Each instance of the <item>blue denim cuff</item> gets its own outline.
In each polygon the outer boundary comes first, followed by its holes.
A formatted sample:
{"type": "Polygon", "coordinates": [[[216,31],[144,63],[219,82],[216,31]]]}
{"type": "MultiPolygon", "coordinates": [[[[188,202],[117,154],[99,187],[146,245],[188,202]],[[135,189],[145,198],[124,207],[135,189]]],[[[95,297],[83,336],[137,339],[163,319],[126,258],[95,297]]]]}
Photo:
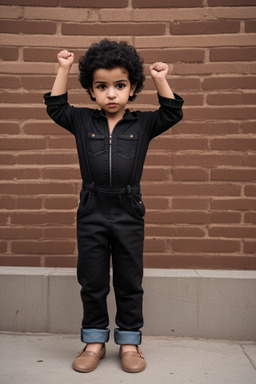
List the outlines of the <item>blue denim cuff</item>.
{"type": "Polygon", "coordinates": [[[109,338],[109,329],[86,329],[82,328],[81,331],[81,341],[85,343],[103,343],[108,342],[109,338]]]}
{"type": "Polygon", "coordinates": [[[120,345],[127,344],[136,345],[140,345],[141,343],[142,334],[141,331],[120,331],[120,330],[116,328],[114,331],[114,339],[116,344],[120,345]]]}

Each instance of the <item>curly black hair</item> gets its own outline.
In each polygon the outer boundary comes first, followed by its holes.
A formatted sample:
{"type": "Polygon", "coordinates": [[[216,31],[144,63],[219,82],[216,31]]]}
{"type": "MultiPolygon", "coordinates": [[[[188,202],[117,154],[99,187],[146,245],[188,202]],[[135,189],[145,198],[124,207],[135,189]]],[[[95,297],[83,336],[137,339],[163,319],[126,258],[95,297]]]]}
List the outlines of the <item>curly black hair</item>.
{"type": "Polygon", "coordinates": [[[79,80],[83,88],[85,88],[93,101],[97,100],[90,94],[90,88],[92,88],[93,82],[93,72],[97,69],[101,68],[108,69],[113,69],[117,67],[124,67],[128,72],[131,85],[137,84],[133,96],[129,96],[129,101],[133,101],[136,97],[138,92],[142,90],[145,77],[143,71],[143,61],[133,46],[129,45],[124,41],[118,42],[105,39],[97,43],[92,44],[84,56],[80,57],[79,62],[79,80]]]}

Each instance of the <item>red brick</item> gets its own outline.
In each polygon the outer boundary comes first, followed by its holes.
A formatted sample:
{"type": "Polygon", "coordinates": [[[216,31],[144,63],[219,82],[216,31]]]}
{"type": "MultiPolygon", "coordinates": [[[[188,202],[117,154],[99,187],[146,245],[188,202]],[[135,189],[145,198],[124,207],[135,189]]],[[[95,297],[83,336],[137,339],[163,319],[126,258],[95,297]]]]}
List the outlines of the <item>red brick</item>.
{"type": "Polygon", "coordinates": [[[173,166],[202,166],[206,167],[221,166],[227,165],[238,166],[243,164],[243,155],[241,154],[217,154],[210,153],[204,154],[196,154],[193,153],[189,154],[173,154],[173,166]]]}
{"type": "Polygon", "coordinates": [[[2,209],[6,210],[13,209],[15,205],[15,200],[13,198],[5,196],[1,196],[0,203],[0,209],[2,209]]]}
{"type": "Polygon", "coordinates": [[[234,212],[224,211],[226,212],[220,211],[214,211],[209,213],[209,222],[213,224],[240,224],[242,219],[241,213],[239,212],[234,212]]]}
{"type": "Polygon", "coordinates": [[[161,181],[169,180],[170,176],[170,171],[167,169],[157,168],[149,167],[151,168],[145,167],[144,166],[143,176],[143,180],[157,180],[161,181]]]}
{"type": "Polygon", "coordinates": [[[15,164],[15,157],[13,155],[7,154],[0,154],[0,164],[7,165],[11,165],[15,164]]]}
{"type": "Polygon", "coordinates": [[[28,197],[30,198],[24,197],[16,197],[15,200],[15,209],[21,209],[19,210],[30,209],[28,210],[35,209],[40,209],[42,206],[42,199],[40,198],[34,198],[28,197]]]}
{"type": "Polygon", "coordinates": [[[187,94],[183,93],[182,96],[184,99],[186,103],[186,106],[203,106],[204,102],[204,95],[202,94],[187,94]]]}
{"type": "Polygon", "coordinates": [[[179,253],[177,254],[169,254],[146,254],[144,257],[144,264],[145,268],[182,268],[201,269],[199,268],[208,269],[226,269],[230,270],[234,269],[245,270],[245,269],[252,270],[256,269],[256,256],[245,256],[241,257],[237,255],[229,254],[211,254],[203,255],[197,254],[195,255],[179,253]]]}
{"type": "Polygon", "coordinates": [[[241,187],[238,185],[232,185],[229,183],[210,183],[181,183],[167,183],[163,182],[159,183],[149,182],[151,183],[143,183],[142,188],[145,193],[149,195],[155,195],[159,196],[159,194],[163,196],[186,196],[190,195],[201,196],[240,196],[241,191],[241,187]]]}
{"type": "Polygon", "coordinates": [[[50,183],[39,181],[41,182],[30,182],[24,183],[26,182],[20,183],[1,183],[1,194],[11,194],[15,193],[17,195],[31,195],[40,194],[38,195],[45,194],[54,194],[63,195],[75,193],[75,185],[70,183],[56,183],[52,180],[50,183]]]}
{"type": "Polygon", "coordinates": [[[181,209],[186,210],[184,209],[195,210],[201,210],[203,211],[208,209],[209,201],[208,199],[203,198],[199,199],[195,198],[173,198],[172,203],[173,210],[174,209],[181,209]]]}
{"type": "Polygon", "coordinates": [[[71,212],[42,212],[37,211],[33,212],[27,212],[11,213],[11,224],[25,225],[42,225],[57,224],[61,225],[70,224],[74,224],[75,220],[75,213],[71,212]]]}
{"type": "Polygon", "coordinates": [[[255,60],[256,56],[256,48],[254,47],[226,47],[224,48],[210,48],[210,60],[213,61],[250,61],[255,60]]]}
{"type": "Polygon", "coordinates": [[[208,148],[208,140],[203,138],[194,138],[190,139],[186,138],[179,138],[167,137],[159,136],[161,137],[157,138],[151,142],[150,147],[152,149],[166,149],[174,151],[177,150],[186,150],[190,149],[197,150],[203,150],[208,148]]]}
{"type": "Polygon", "coordinates": [[[77,258],[73,256],[49,256],[45,256],[45,258],[44,267],[57,268],[75,268],[77,264],[77,258]]]}
{"type": "Polygon", "coordinates": [[[149,223],[162,223],[164,224],[169,223],[169,224],[173,223],[188,224],[188,223],[193,224],[205,224],[209,222],[208,214],[204,212],[198,211],[184,211],[186,212],[179,211],[170,211],[167,210],[163,211],[148,211],[146,215],[146,221],[149,223]]]}
{"type": "MultiPolygon", "coordinates": [[[[0,4],[2,5],[6,5],[7,2],[9,4],[7,5],[11,5],[28,6],[35,6],[35,0],[8,0],[8,2],[5,0],[0,0],[0,4]]],[[[58,5],[58,1],[60,0],[36,0],[36,6],[53,7],[58,5]]]]}
{"type": "Polygon", "coordinates": [[[256,228],[249,227],[243,226],[227,226],[229,227],[224,226],[220,226],[218,227],[213,227],[209,228],[208,232],[210,237],[234,238],[256,238],[256,228]]]}
{"type": "Polygon", "coordinates": [[[254,5],[252,1],[250,0],[208,0],[208,5],[214,7],[222,6],[225,7],[233,6],[237,7],[242,6],[252,6],[254,5]]]}
{"type": "Polygon", "coordinates": [[[10,122],[0,122],[0,134],[9,134],[7,135],[14,134],[18,134],[19,132],[19,127],[18,123],[10,122]]]}
{"type": "Polygon", "coordinates": [[[75,248],[75,242],[61,241],[12,241],[11,246],[12,252],[15,254],[70,254],[74,252],[75,248]]]}
{"type": "Polygon", "coordinates": [[[1,225],[7,224],[8,218],[8,214],[6,213],[1,213],[0,211],[0,221],[1,225]]]}
{"type": "Polygon", "coordinates": [[[57,153],[49,151],[44,151],[43,153],[19,154],[17,156],[17,164],[53,164],[57,165],[58,164],[69,164],[67,165],[77,164],[78,162],[77,154],[75,153],[70,152],[70,153],[65,152],[57,153]]]}
{"type": "Polygon", "coordinates": [[[0,265],[3,266],[22,266],[37,267],[41,267],[41,261],[39,256],[15,256],[8,255],[0,257],[0,265]]]}
{"type": "Polygon", "coordinates": [[[249,154],[245,156],[244,159],[244,165],[250,167],[255,167],[256,165],[256,154],[249,154]]]}
{"type": "MultiPolygon", "coordinates": [[[[39,76],[41,75],[35,76],[32,75],[28,76],[21,76],[21,79],[20,79],[22,87],[26,90],[36,89],[37,91],[40,89],[42,89],[50,91],[54,82],[54,76],[39,76]]],[[[42,103],[43,101],[43,94],[42,96],[42,103]]]]}
{"type": "Polygon", "coordinates": [[[240,21],[224,20],[212,21],[208,20],[206,21],[178,21],[172,22],[170,26],[170,30],[171,34],[176,35],[204,34],[228,33],[236,33],[240,31],[240,21]]]}
{"type": "Polygon", "coordinates": [[[40,122],[27,122],[23,124],[23,131],[25,134],[32,135],[44,135],[42,136],[51,135],[51,136],[60,135],[69,136],[70,134],[69,132],[56,124],[53,121],[49,120],[50,121],[40,122]]]}
{"type": "Polygon", "coordinates": [[[2,253],[6,253],[7,249],[7,242],[4,241],[0,241],[0,252],[2,253]]]}
{"type": "Polygon", "coordinates": [[[239,122],[222,122],[221,124],[218,122],[212,122],[206,121],[208,122],[195,121],[197,122],[185,121],[183,120],[177,125],[172,128],[172,134],[176,134],[178,135],[183,134],[194,135],[192,134],[209,135],[207,136],[214,135],[236,134],[240,133],[240,126],[239,122]]]}
{"type": "Polygon", "coordinates": [[[76,145],[75,140],[73,135],[68,135],[67,137],[59,138],[60,137],[54,138],[56,137],[51,137],[47,138],[48,148],[51,149],[76,149],[76,145]]]}
{"type": "Polygon", "coordinates": [[[0,94],[0,103],[6,103],[27,104],[42,103],[42,94],[40,93],[34,93],[8,92],[4,92],[0,94]]]}
{"type": "Polygon", "coordinates": [[[198,48],[190,49],[191,48],[181,49],[177,48],[175,49],[162,49],[142,50],[144,49],[138,50],[145,63],[152,63],[158,61],[162,61],[167,63],[186,62],[190,63],[197,62],[203,62],[205,57],[205,51],[202,49],[196,49],[198,48]]]}
{"type": "MultiPolygon", "coordinates": [[[[245,213],[245,217],[244,219],[245,223],[256,224],[256,212],[247,212],[245,213]]],[[[254,206],[255,208],[255,203],[254,206]]]]}
{"type": "Polygon", "coordinates": [[[56,168],[50,167],[52,168],[42,169],[42,177],[45,179],[50,179],[59,180],[57,179],[66,180],[66,179],[73,180],[71,179],[81,180],[81,175],[80,171],[78,167],[74,168],[66,168],[62,167],[60,168],[56,168]]]}
{"type": "MultiPolygon", "coordinates": [[[[180,94],[181,91],[192,91],[201,90],[201,86],[200,79],[198,78],[183,78],[175,79],[175,78],[171,80],[171,85],[173,90],[178,89],[179,93],[182,98],[182,94],[180,94]]],[[[152,79],[148,78],[145,83],[145,88],[143,89],[147,90],[149,89],[155,91],[155,87],[153,82],[152,79]]]]}
{"type": "Polygon", "coordinates": [[[254,253],[255,255],[256,251],[256,241],[250,241],[246,240],[244,246],[245,252],[248,253],[254,253]]]}
{"type": "Polygon", "coordinates": [[[10,61],[17,60],[19,56],[18,49],[19,48],[13,47],[1,47],[0,56],[1,60],[5,60],[10,61]]]}
{"type": "Polygon", "coordinates": [[[0,31],[1,33],[28,34],[55,34],[56,30],[56,24],[55,22],[29,21],[22,21],[20,20],[16,21],[6,20],[2,20],[0,26],[0,31]]]}
{"type": "Polygon", "coordinates": [[[245,186],[245,195],[248,196],[256,196],[256,185],[249,185],[245,186]]]}
{"type": "Polygon", "coordinates": [[[149,152],[146,158],[145,165],[146,166],[166,166],[171,165],[172,161],[172,159],[171,155],[163,153],[153,153],[151,150],[150,154],[149,152]]]}
{"type": "Polygon", "coordinates": [[[243,93],[229,94],[231,93],[223,94],[225,93],[219,94],[220,93],[216,94],[213,94],[207,95],[206,102],[210,105],[221,105],[219,106],[228,105],[243,105],[241,104],[248,105],[255,105],[256,103],[256,94],[254,93],[243,93]]]}
{"type": "Polygon", "coordinates": [[[2,107],[0,111],[2,120],[3,119],[39,119],[46,118],[47,116],[45,109],[46,108],[32,106],[34,107],[28,106],[18,107],[14,105],[12,106],[8,106],[2,107]]]}
{"type": "Polygon", "coordinates": [[[256,20],[246,20],[245,23],[245,32],[247,33],[251,33],[256,32],[256,20]]]}
{"type": "MultiPolygon", "coordinates": [[[[160,7],[168,8],[173,7],[175,8],[188,7],[188,4],[186,0],[172,0],[170,3],[170,0],[146,0],[148,1],[142,0],[133,0],[132,3],[133,8],[162,8],[160,7]]],[[[199,7],[203,5],[203,0],[190,0],[189,3],[189,7],[199,7]]]]}
{"type": "Polygon", "coordinates": [[[3,150],[27,150],[31,149],[34,150],[41,149],[45,149],[46,147],[46,139],[39,139],[19,138],[6,138],[0,141],[0,149],[3,150]]]}
{"type": "Polygon", "coordinates": [[[165,251],[167,246],[165,240],[159,239],[146,238],[144,244],[144,251],[146,252],[150,251],[151,252],[160,251],[165,251]]]}
{"type": "Polygon", "coordinates": [[[211,180],[215,180],[244,181],[255,181],[256,179],[256,170],[252,169],[249,169],[243,168],[241,169],[215,169],[211,171],[211,180]]]}
{"type": "Polygon", "coordinates": [[[164,209],[169,208],[169,199],[167,198],[159,198],[155,197],[151,198],[151,197],[144,196],[143,199],[145,204],[148,210],[149,209],[164,209]]]}
{"type": "Polygon", "coordinates": [[[120,36],[120,33],[122,36],[129,35],[127,36],[133,35],[140,36],[149,35],[161,35],[165,34],[165,23],[129,23],[101,24],[89,23],[85,24],[63,23],[62,26],[62,34],[65,35],[98,35],[115,35],[120,36]]]}
{"type": "Polygon", "coordinates": [[[58,197],[50,198],[50,197],[45,199],[45,208],[48,209],[55,209],[53,210],[60,209],[66,209],[64,210],[70,209],[74,210],[73,209],[77,208],[78,204],[78,198],[68,196],[70,197],[58,197]]]}
{"type": "Polygon", "coordinates": [[[69,0],[60,0],[60,5],[64,7],[80,7],[84,8],[86,4],[86,8],[124,8],[128,6],[128,0],[110,0],[107,2],[104,0],[87,0],[85,5],[84,0],[72,0],[72,4],[69,0]]]}
{"type": "Polygon", "coordinates": [[[147,225],[145,230],[146,236],[169,237],[173,238],[186,237],[203,237],[205,236],[205,232],[202,228],[190,225],[188,226],[183,225],[181,226],[173,226],[160,225],[162,226],[156,225],[158,226],[152,225],[147,225]]]}
{"type": "Polygon", "coordinates": [[[241,125],[242,133],[246,134],[251,133],[255,134],[256,132],[256,126],[255,122],[251,122],[245,121],[246,122],[242,122],[241,125]]]}
{"type": "Polygon", "coordinates": [[[43,230],[40,228],[30,228],[20,227],[14,226],[16,227],[3,227],[0,229],[1,231],[1,235],[2,239],[38,239],[42,238],[42,234],[43,230]]]}
{"type": "Polygon", "coordinates": [[[230,199],[213,199],[211,202],[211,209],[216,210],[222,210],[226,211],[231,210],[246,211],[252,209],[256,209],[256,201],[252,199],[246,198],[236,198],[232,199],[228,198],[230,199]]]}
{"type": "Polygon", "coordinates": [[[251,76],[235,77],[231,76],[233,77],[217,77],[205,78],[203,82],[203,88],[207,90],[208,89],[236,89],[234,90],[241,89],[254,89],[256,86],[256,76],[251,76]]]}
{"type": "Polygon", "coordinates": [[[19,77],[15,76],[2,75],[1,77],[0,75],[0,87],[3,88],[7,88],[16,89],[21,87],[21,82],[19,77]]]}
{"type": "Polygon", "coordinates": [[[75,239],[76,237],[76,229],[74,225],[71,227],[72,226],[67,227],[65,226],[58,227],[51,227],[47,226],[47,228],[44,228],[44,238],[47,239],[75,239]]]}
{"type": "Polygon", "coordinates": [[[231,107],[225,107],[227,106],[223,107],[194,107],[190,107],[184,108],[184,119],[189,120],[198,120],[198,119],[202,120],[213,119],[221,120],[226,119],[240,119],[238,120],[247,119],[256,119],[256,109],[252,107],[239,107],[235,106],[231,107]]]}
{"type": "Polygon", "coordinates": [[[235,252],[240,252],[240,241],[231,240],[211,239],[186,239],[186,241],[178,239],[173,239],[173,247],[174,251],[183,252],[200,252],[200,253],[204,252],[217,253],[222,252],[226,253],[235,252]]]}
{"type": "Polygon", "coordinates": [[[178,181],[193,181],[191,180],[198,181],[208,181],[209,179],[209,172],[204,169],[186,168],[187,169],[181,168],[177,168],[173,170],[173,180],[178,181]]]}
{"type": "Polygon", "coordinates": [[[40,171],[37,169],[32,168],[22,169],[10,169],[10,167],[5,167],[7,168],[0,168],[0,178],[3,180],[13,180],[32,179],[39,179],[40,177],[40,171]]]}
{"type": "Polygon", "coordinates": [[[230,138],[230,137],[226,139],[222,138],[218,139],[212,139],[211,142],[211,148],[215,150],[225,150],[242,151],[255,150],[256,148],[256,141],[248,137],[249,138],[241,138],[243,137],[237,138],[230,138]]]}

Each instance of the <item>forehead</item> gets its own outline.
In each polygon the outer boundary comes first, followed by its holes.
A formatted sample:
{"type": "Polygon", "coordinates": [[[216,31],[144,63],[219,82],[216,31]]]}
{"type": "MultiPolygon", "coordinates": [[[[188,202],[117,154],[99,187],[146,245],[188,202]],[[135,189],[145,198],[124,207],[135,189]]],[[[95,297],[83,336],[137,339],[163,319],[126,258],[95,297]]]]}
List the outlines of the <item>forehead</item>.
{"type": "Polygon", "coordinates": [[[110,69],[100,68],[94,71],[93,76],[93,80],[94,82],[98,81],[103,82],[114,82],[122,80],[126,80],[129,81],[129,74],[127,70],[125,68],[121,67],[116,67],[112,69],[110,69]]]}

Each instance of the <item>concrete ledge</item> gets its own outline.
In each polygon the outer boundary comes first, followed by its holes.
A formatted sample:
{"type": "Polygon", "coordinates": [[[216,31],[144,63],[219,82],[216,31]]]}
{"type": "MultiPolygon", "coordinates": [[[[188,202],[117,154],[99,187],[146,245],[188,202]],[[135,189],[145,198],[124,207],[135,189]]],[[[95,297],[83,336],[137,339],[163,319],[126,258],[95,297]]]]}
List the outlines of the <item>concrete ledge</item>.
{"type": "MultiPolygon", "coordinates": [[[[235,340],[256,340],[256,334],[255,320],[256,316],[256,271],[183,270],[145,269],[144,274],[144,312],[145,324],[143,328],[143,334],[153,336],[181,336],[235,340]]],[[[82,315],[82,306],[80,300],[80,287],[76,280],[76,269],[56,268],[5,267],[0,267],[0,296],[1,308],[0,331],[25,332],[74,333],[79,334],[82,315]]],[[[115,302],[112,289],[108,299],[108,303],[110,318],[110,328],[114,329],[115,302]]]]}

